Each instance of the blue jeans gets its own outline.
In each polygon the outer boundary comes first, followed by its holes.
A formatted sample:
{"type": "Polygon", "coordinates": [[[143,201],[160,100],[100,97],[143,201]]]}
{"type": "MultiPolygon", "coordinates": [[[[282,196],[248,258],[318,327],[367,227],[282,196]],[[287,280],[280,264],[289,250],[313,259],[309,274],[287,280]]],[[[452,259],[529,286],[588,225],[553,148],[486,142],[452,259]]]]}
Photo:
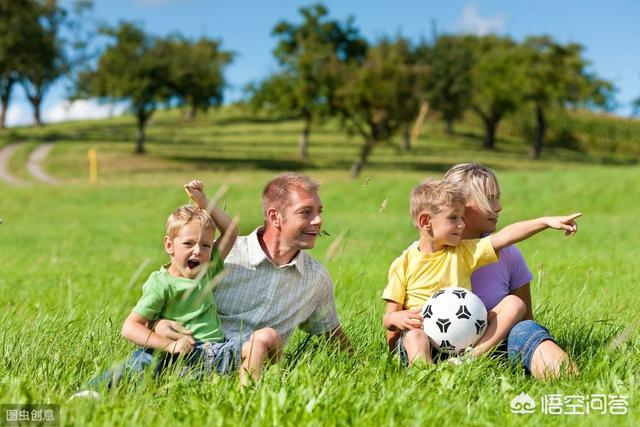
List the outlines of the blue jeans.
{"type": "MultiPolygon", "coordinates": [[[[503,341],[492,353],[498,357],[506,352],[509,360],[515,364],[521,364],[529,373],[533,355],[536,349],[543,341],[548,340],[555,341],[548,330],[533,320],[525,320],[515,324],[510,331],[506,341],[503,341]]],[[[404,332],[397,341],[395,350],[404,366],[408,366],[408,357],[403,344],[404,332]]],[[[434,360],[444,360],[450,356],[431,348],[431,355],[434,360]]]]}
{"type": "Polygon", "coordinates": [[[517,323],[511,330],[507,338],[507,350],[509,360],[516,364],[522,364],[528,372],[530,372],[531,362],[534,353],[537,347],[544,341],[548,340],[555,341],[547,329],[536,322],[532,320],[525,320],[517,323]]]}
{"type": "MultiPolygon", "coordinates": [[[[205,343],[197,342],[192,352],[184,356],[183,363],[185,367],[192,368],[196,375],[200,376],[214,372],[225,374],[235,371],[240,366],[241,352],[241,342],[237,340],[226,340],[222,342],[214,343],[209,342],[205,343]]],[[[153,367],[153,374],[155,378],[173,364],[177,362],[179,356],[144,348],[138,348],[125,363],[102,373],[88,382],[88,388],[95,389],[105,386],[110,388],[119,384],[122,379],[142,376],[147,369],[153,367]]]]}

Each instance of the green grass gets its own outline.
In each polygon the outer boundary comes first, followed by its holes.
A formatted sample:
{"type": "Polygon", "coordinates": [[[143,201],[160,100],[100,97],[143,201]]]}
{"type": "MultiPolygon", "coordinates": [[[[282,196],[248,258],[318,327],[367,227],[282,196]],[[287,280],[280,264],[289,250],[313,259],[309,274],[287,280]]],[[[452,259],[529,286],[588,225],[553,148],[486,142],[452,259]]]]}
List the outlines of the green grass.
{"type": "MultiPolygon", "coordinates": [[[[498,153],[485,153],[474,135],[445,138],[435,125],[428,125],[414,153],[401,153],[391,146],[379,146],[360,180],[348,180],[346,169],[360,142],[339,132],[338,124],[330,123],[312,135],[311,160],[302,163],[294,157],[300,123],[252,120],[235,111],[224,111],[185,125],[174,111],[157,115],[149,130],[148,155],[133,156],[131,117],[102,122],[56,125],[41,130],[21,129],[3,133],[0,144],[16,139],[31,141],[21,158],[40,140],[58,140],[46,165],[47,172],[66,181],[66,186],[0,187],[0,266],[0,314],[2,357],[0,361],[0,403],[59,403],[63,425],[450,425],[637,425],[640,420],[640,340],[636,328],[618,349],[609,344],[635,319],[640,301],[638,268],[640,233],[636,224],[640,214],[639,166],[602,166],[578,153],[551,149],[541,163],[527,160],[527,147],[515,140],[500,140],[498,153]],[[248,233],[261,222],[259,195],[263,184],[283,167],[307,171],[321,182],[328,238],[322,236],[312,254],[325,263],[334,279],[338,312],[356,351],[352,357],[337,353],[314,339],[307,341],[301,332],[292,337],[282,366],[271,368],[257,387],[240,392],[237,378],[214,376],[200,383],[165,375],[158,384],[148,381],[125,385],[95,401],[66,401],[94,375],[128,356],[134,348],[118,336],[121,323],[137,299],[145,277],[167,259],[161,247],[164,219],[175,207],[188,201],[181,187],[189,178],[201,178],[210,195],[223,185],[230,185],[225,199],[229,213],[241,215],[241,232],[248,233]],[[408,191],[425,176],[440,176],[452,163],[475,159],[495,167],[501,180],[504,210],[500,224],[541,215],[583,211],[579,234],[570,239],[550,230],[520,245],[535,276],[532,285],[535,318],[548,327],[580,367],[581,375],[550,382],[537,382],[501,359],[488,359],[461,366],[440,365],[430,369],[402,369],[386,352],[381,318],[384,307],[380,297],[389,264],[416,236],[408,216],[408,191]],[[523,390],[539,402],[547,394],[586,395],[599,393],[628,395],[628,415],[551,416],[540,413],[521,416],[510,414],[509,401],[523,390]],[[97,148],[101,169],[98,185],[89,186],[86,155],[88,147],[97,148]],[[329,246],[344,232],[343,245],[333,258],[327,258],[329,246]],[[133,274],[146,259],[150,262],[138,279],[133,274]]],[[[17,158],[10,165],[16,175],[28,177],[17,158]]]]}

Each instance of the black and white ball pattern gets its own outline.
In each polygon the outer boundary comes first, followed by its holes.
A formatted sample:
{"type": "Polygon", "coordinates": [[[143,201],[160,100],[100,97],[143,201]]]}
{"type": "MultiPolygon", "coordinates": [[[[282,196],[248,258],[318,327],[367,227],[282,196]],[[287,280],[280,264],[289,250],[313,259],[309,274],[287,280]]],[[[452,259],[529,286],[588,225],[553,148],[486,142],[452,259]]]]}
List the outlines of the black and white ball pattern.
{"type": "Polygon", "coordinates": [[[475,344],[484,333],[487,326],[487,311],[480,298],[467,289],[456,287],[436,291],[426,302],[422,310],[424,331],[429,337],[432,346],[441,351],[451,354],[456,354],[461,352],[466,348],[475,344]]]}

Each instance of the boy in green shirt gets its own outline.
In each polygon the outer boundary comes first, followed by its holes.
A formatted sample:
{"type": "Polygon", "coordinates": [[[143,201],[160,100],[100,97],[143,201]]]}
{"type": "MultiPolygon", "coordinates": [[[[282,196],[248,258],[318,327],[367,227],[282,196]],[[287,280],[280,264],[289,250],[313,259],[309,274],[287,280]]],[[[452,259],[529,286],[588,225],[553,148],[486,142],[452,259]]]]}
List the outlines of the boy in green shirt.
{"type": "Polygon", "coordinates": [[[266,359],[278,359],[282,350],[282,343],[274,329],[264,328],[253,332],[247,341],[225,339],[223,333],[212,290],[224,272],[222,262],[232,248],[238,233],[237,228],[231,219],[222,209],[214,207],[205,211],[198,206],[209,206],[201,181],[192,181],[185,185],[185,189],[197,206],[187,205],[179,208],[168,217],[164,246],[170,257],[170,262],[151,274],[143,286],[143,295],[126,319],[122,328],[122,336],[141,347],[125,365],[114,373],[109,371],[89,383],[94,387],[108,380],[110,386],[126,371],[141,372],[153,362],[153,352],[159,350],[168,353],[161,358],[157,372],[177,356],[185,356],[186,363],[192,365],[202,364],[205,373],[213,372],[227,373],[239,368],[241,384],[247,385],[249,375],[256,382],[266,359]],[[176,320],[191,333],[175,341],[158,335],[149,326],[157,319],[176,320]],[[216,227],[220,229],[221,237],[214,242],[216,227]]]}

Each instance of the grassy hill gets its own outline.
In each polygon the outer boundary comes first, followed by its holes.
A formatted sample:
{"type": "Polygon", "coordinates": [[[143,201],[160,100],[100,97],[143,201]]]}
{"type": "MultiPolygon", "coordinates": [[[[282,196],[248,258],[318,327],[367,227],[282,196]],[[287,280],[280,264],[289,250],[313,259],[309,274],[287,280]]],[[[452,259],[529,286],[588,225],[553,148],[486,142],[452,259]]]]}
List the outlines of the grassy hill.
{"type": "MultiPolygon", "coordinates": [[[[181,111],[159,111],[153,117],[147,130],[146,156],[132,156],[135,132],[134,117],[126,116],[111,119],[49,125],[42,129],[18,128],[0,133],[0,146],[15,141],[25,141],[29,143],[13,157],[11,169],[18,176],[24,175],[22,166],[28,153],[37,143],[58,142],[47,165],[48,172],[67,180],[83,179],[86,174],[83,167],[89,147],[97,148],[100,158],[100,173],[106,177],[168,168],[179,169],[184,167],[211,170],[274,170],[291,169],[347,171],[357,154],[361,143],[360,136],[346,134],[338,122],[331,122],[312,130],[309,161],[300,161],[296,154],[296,147],[302,125],[299,121],[258,117],[239,107],[227,107],[187,123],[181,111]]],[[[567,164],[596,164],[600,163],[635,164],[640,157],[640,121],[581,113],[574,113],[553,119],[549,133],[549,147],[545,148],[541,162],[528,159],[529,148],[521,136],[522,132],[517,120],[507,121],[501,127],[501,136],[494,151],[482,149],[482,127],[471,115],[457,127],[455,136],[445,135],[441,122],[427,121],[413,150],[405,152],[400,149],[399,135],[395,143],[378,146],[364,172],[405,170],[442,172],[454,163],[473,159],[495,168],[532,170],[562,167],[567,164]]]]}
{"type": "Polygon", "coordinates": [[[45,165],[47,172],[65,182],[61,187],[35,183],[27,187],[11,187],[0,183],[0,323],[2,330],[0,369],[0,403],[60,403],[63,425],[396,425],[637,425],[640,420],[640,339],[638,332],[640,233],[634,223],[640,215],[639,167],[630,155],[587,154],[559,147],[546,151],[541,161],[528,160],[528,147],[506,129],[495,153],[482,150],[480,134],[471,119],[461,125],[457,136],[446,138],[439,123],[428,123],[414,151],[407,154],[390,145],[378,147],[360,179],[348,179],[348,168],[361,142],[341,131],[338,123],[329,123],[313,133],[309,162],[300,162],[294,155],[301,123],[252,117],[238,109],[225,109],[186,124],[178,111],[159,112],[149,127],[146,156],[133,155],[134,120],[130,117],[11,130],[0,134],[0,146],[17,140],[26,142],[11,159],[12,174],[31,180],[23,164],[37,143],[57,141],[45,165]],[[164,219],[175,207],[188,201],[181,186],[191,178],[202,178],[209,194],[228,184],[224,202],[231,215],[239,214],[242,234],[261,224],[260,193],[265,181],[282,169],[304,170],[322,182],[325,235],[311,253],[326,264],[334,280],[338,312],[356,350],[351,358],[297,332],[287,348],[284,363],[270,369],[257,388],[240,392],[236,378],[215,377],[196,382],[165,375],[159,382],[129,383],[96,401],[67,401],[88,379],[129,355],[133,348],[118,335],[122,322],[140,294],[140,287],[149,273],[167,260],[162,248],[164,219]],[[532,288],[535,319],[546,325],[579,366],[581,375],[548,382],[535,381],[500,358],[487,358],[463,366],[439,365],[430,369],[405,370],[387,356],[381,319],[384,308],[380,297],[389,265],[416,236],[408,214],[408,192],[425,176],[439,176],[454,163],[475,160],[496,168],[503,189],[501,225],[534,216],[583,211],[579,234],[569,239],[550,230],[519,245],[534,275],[532,288]],[[541,401],[549,396],[593,396],[627,396],[628,414],[550,415],[542,413],[541,401]],[[538,403],[534,415],[513,415],[509,408],[510,400],[524,391],[538,403]],[[87,150],[92,147],[98,150],[99,178],[95,187],[88,183],[87,150]],[[623,337],[621,346],[613,346],[615,337],[623,337]]]}

